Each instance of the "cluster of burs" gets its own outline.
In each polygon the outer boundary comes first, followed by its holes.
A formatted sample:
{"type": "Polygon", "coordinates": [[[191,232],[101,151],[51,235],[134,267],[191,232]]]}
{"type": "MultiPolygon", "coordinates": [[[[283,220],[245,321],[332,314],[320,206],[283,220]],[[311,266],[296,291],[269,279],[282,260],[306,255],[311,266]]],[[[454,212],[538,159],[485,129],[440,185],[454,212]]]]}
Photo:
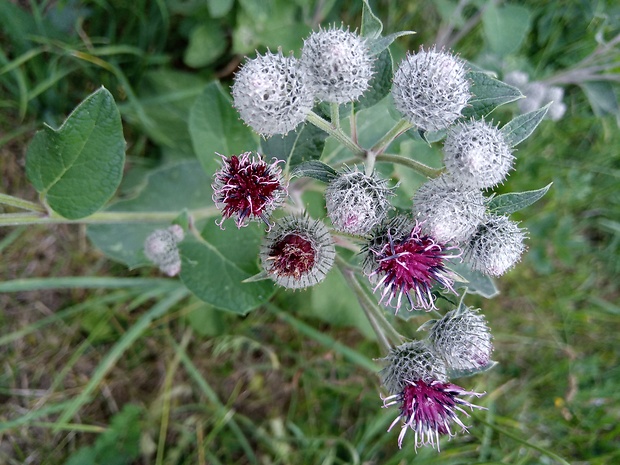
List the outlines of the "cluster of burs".
{"type": "MultiPolygon", "coordinates": [[[[213,199],[224,220],[232,218],[240,228],[255,220],[266,225],[267,231],[260,252],[262,275],[287,288],[300,289],[319,283],[337,260],[333,236],[360,242],[362,268],[384,305],[399,309],[408,302],[407,309],[434,309],[437,289],[454,293],[455,273],[450,270],[450,261],[465,260],[472,269],[495,277],[503,274],[519,260],[524,250],[525,231],[506,216],[492,214],[483,191],[501,184],[513,168],[514,156],[500,129],[486,121],[463,118],[462,112],[471,97],[467,63],[447,51],[421,48],[419,52],[407,54],[394,73],[391,94],[395,108],[410,125],[423,132],[447,131],[443,146],[445,168],[438,177],[429,180],[415,193],[410,215],[395,214],[391,203],[395,187],[369,167],[346,167],[332,176],[324,192],[330,227],[321,220],[312,218],[287,204],[289,186],[279,160],[267,161],[263,155],[249,152],[222,158],[222,167],[214,174],[213,199]],[[273,215],[280,208],[294,213],[273,215]]],[[[232,92],[233,100],[242,120],[263,137],[285,134],[307,121],[312,123],[313,107],[319,102],[342,104],[356,101],[372,86],[375,60],[365,39],[349,29],[333,27],[313,32],[304,42],[300,57],[269,52],[247,60],[235,76],[232,92]]],[[[399,404],[402,424],[399,446],[406,429],[415,430],[415,445],[438,445],[439,435],[452,435],[450,423],[465,427],[455,414],[464,406],[475,407],[458,396],[475,394],[450,383],[448,377],[482,371],[492,364],[490,357],[492,349],[490,332],[481,314],[461,305],[433,324],[426,340],[407,343],[392,349],[384,361],[386,366],[380,375],[389,394],[384,405],[399,404]]],[[[176,241],[175,230],[153,236],[160,242],[163,235],[176,241]]],[[[157,264],[157,260],[148,241],[144,252],[157,264]]],[[[166,272],[178,270],[168,264],[166,272]]]]}

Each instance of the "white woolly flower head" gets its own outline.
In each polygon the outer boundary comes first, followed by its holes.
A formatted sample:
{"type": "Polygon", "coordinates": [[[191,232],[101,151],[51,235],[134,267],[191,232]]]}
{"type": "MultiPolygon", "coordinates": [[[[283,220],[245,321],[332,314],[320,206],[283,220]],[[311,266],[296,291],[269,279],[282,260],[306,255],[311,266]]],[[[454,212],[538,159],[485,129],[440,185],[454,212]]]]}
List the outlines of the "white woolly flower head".
{"type": "Polygon", "coordinates": [[[269,52],[246,61],[242,68],[236,73],[232,90],[234,105],[244,122],[258,133],[264,136],[269,136],[277,134],[285,134],[294,129],[303,122],[313,105],[313,96],[305,85],[304,73],[300,71],[297,60],[292,56],[283,56],[280,51],[276,54],[269,52]]]}
{"type": "Polygon", "coordinates": [[[154,230],[146,239],[144,245],[144,254],[151,262],[158,266],[161,271],[169,276],[175,276],[180,272],[181,266],[181,261],[177,244],[183,240],[184,236],[184,232],[180,225],[173,225],[167,228],[154,230]]]}
{"type": "Polygon", "coordinates": [[[373,72],[373,64],[374,60],[371,56],[365,40],[355,33],[348,30],[333,27],[328,29],[321,29],[317,32],[313,32],[304,42],[300,64],[305,73],[310,91],[320,100],[335,103],[346,103],[358,99],[368,88],[373,72]]]}
{"type": "Polygon", "coordinates": [[[369,233],[372,228],[382,222],[391,207],[389,198],[394,195],[393,190],[387,186],[387,180],[381,178],[375,173],[369,176],[362,172],[355,170],[346,170],[338,175],[328,186],[325,193],[327,213],[335,229],[351,234],[362,235],[369,233]]]}
{"type": "Polygon", "coordinates": [[[404,117],[419,128],[426,131],[435,131],[445,129],[461,116],[461,111],[466,106],[471,95],[469,91],[470,84],[466,77],[466,71],[464,62],[453,55],[443,51],[438,52],[433,48],[426,51],[422,49],[417,54],[407,54],[406,58],[402,61],[394,76],[392,91],[395,106],[404,117]]]}
{"type": "Polygon", "coordinates": [[[492,276],[501,276],[518,262],[526,248],[524,242],[526,235],[526,231],[518,226],[516,222],[510,220],[507,216],[487,215],[478,228],[475,234],[465,246],[464,251],[464,256],[469,262],[473,269],[492,276]]]}
{"type": "Polygon", "coordinates": [[[467,185],[482,189],[491,188],[503,182],[511,169],[513,168],[514,158],[512,151],[503,134],[496,126],[481,120],[472,120],[460,123],[450,129],[444,144],[444,161],[447,171],[457,180],[467,185]]]}
{"type": "Polygon", "coordinates": [[[313,220],[306,216],[299,216],[291,215],[277,221],[275,225],[264,239],[260,252],[260,257],[263,268],[270,277],[278,284],[286,288],[297,289],[313,286],[323,280],[333,265],[335,257],[335,248],[329,230],[320,220],[313,220]]]}
{"type": "Polygon", "coordinates": [[[486,211],[484,197],[480,189],[470,187],[458,182],[448,174],[444,174],[423,184],[413,196],[413,215],[420,220],[423,230],[440,242],[444,243],[451,242],[460,242],[469,240],[484,217],[486,211]]]}
{"type": "Polygon", "coordinates": [[[396,394],[401,392],[409,383],[421,380],[427,382],[436,381],[447,382],[447,368],[442,360],[434,351],[427,341],[411,341],[403,344],[397,347],[391,348],[387,356],[380,360],[386,365],[379,373],[382,383],[390,394],[396,394]]]}
{"type": "Polygon", "coordinates": [[[449,369],[464,373],[475,372],[485,368],[492,364],[491,357],[493,346],[491,342],[492,336],[483,315],[476,309],[461,306],[457,309],[450,311],[442,318],[434,323],[429,333],[428,340],[438,355],[442,357],[449,369]]]}

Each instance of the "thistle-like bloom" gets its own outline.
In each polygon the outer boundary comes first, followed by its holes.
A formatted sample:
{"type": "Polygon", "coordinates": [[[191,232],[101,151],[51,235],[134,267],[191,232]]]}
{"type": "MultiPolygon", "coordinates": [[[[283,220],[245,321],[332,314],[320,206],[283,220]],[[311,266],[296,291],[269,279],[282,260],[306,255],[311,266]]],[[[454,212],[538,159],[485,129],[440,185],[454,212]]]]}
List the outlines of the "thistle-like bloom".
{"type": "Polygon", "coordinates": [[[445,361],[448,368],[462,374],[475,372],[485,369],[492,363],[490,358],[493,348],[491,341],[491,334],[483,315],[476,310],[461,305],[460,308],[450,311],[442,318],[434,323],[430,330],[428,338],[436,353],[445,361]]]}
{"type": "Polygon", "coordinates": [[[469,187],[455,181],[450,175],[443,175],[427,182],[418,189],[413,198],[413,215],[422,222],[423,230],[440,242],[445,243],[452,241],[457,242],[469,240],[484,217],[486,211],[484,197],[480,189],[469,187]]]}
{"type": "Polygon", "coordinates": [[[255,156],[249,151],[238,156],[222,157],[222,168],[214,174],[214,180],[212,187],[214,191],[213,200],[216,206],[222,213],[222,220],[216,223],[221,227],[224,220],[231,217],[235,217],[235,222],[238,228],[248,225],[250,221],[262,220],[269,226],[269,218],[272,212],[283,203],[287,192],[287,188],[282,178],[281,169],[278,165],[281,161],[275,160],[270,164],[266,163],[260,155],[255,156]]]}
{"type": "Polygon", "coordinates": [[[325,193],[327,213],[335,229],[344,232],[357,235],[364,235],[384,220],[391,206],[389,198],[394,195],[393,190],[387,186],[387,180],[382,179],[374,173],[370,176],[358,171],[349,170],[339,174],[328,186],[325,193]]]}
{"type": "Polygon", "coordinates": [[[525,249],[524,241],[526,237],[526,231],[519,227],[517,223],[512,221],[506,216],[487,215],[477,230],[475,234],[465,246],[464,251],[464,256],[469,262],[472,269],[477,270],[485,274],[493,276],[500,276],[513,267],[520,259],[525,249]]]}
{"type": "Polygon", "coordinates": [[[326,226],[318,220],[312,220],[305,216],[288,216],[278,221],[263,242],[260,253],[261,262],[264,269],[270,277],[280,285],[287,288],[296,289],[312,286],[322,281],[332,266],[335,258],[335,248],[330,234],[326,226]]]}
{"type": "Polygon", "coordinates": [[[355,33],[341,29],[331,28],[327,30],[321,29],[317,32],[313,32],[304,42],[300,63],[301,68],[305,71],[309,89],[319,100],[336,103],[344,103],[356,100],[368,89],[370,79],[373,73],[373,61],[365,40],[355,33]]]}
{"type": "Polygon", "coordinates": [[[370,239],[363,250],[366,254],[363,267],[368,277],[375,285],[374,292],[383,287],[379,303],[395,308],[397,313],[401,306],[403,295],[409,301],[410,309],[435,309],[434,302],[435,296],[430,292],[435,282],[447,290],[456,293],[453,287],[454,280],[453,275],[445,266],[446,259],[455,258],[459,255],[450,255],[446,253],[456,247],[448,247],[429,236],[422,234],[420,224],[405,217],[397,217],[373,229],[370,239]]]}
{"type": "Polygon", "coordinates": [[[183,240],[184,236],[184,232],[180,225],[173,225],[165,229],[158,229],[152,232],[146,239],[144,245],[144,254],[151,262],[158,266],[161,271],[169,276],[175,276],[180,272],[181,266],[181,261],[177,244],[183,240]]]}
{"type": "Polygon", "coordinates": [[[303,122],[313,105],[314,97],[306,86],[303,72],[299,69],[297,60],[292,56],[283,56],[281,52],[274,54],[268,51],[264,56],[259,55],[254,59],[248,60],[242,68],[236,73],[232,91],[234,106],[239,112],[243,121],[261,135],[268,136],[276,134],[285,134],[294,129],[303,122]]]}
{"type": "Polygon", "coordinates": [[[447,128],[460,116],[470,97],[469,86],[463,61],[448,53],[442,51],[438,52],[433,48],[427,51],[421,50],[416,54],[408,54],[402,62],[394,75],[392,93],[395,105],[404,118],[421,129],[427,131],[436,131],[447,128]]]}
{"type": "Polygon", "coordinates": [[[504,181],[509,172],[513,167],[514,158],[510,147],[501,131],[495,126],[480,120],[471,120],[471,121],[459,124],[449,130],[444,145],[444,161],[447,171],[457,180],[466,185],[482,189],[493,187],[504,181]]]}
{"type": "Polygon", "coordinates": [[[401,430],[398,439],[399,448],[401,448],[405,434],[410,429],[414,431],[414,448],[428,445],[439,448],[439,435],[455,436],[451,429],[451,423],[456,423],[464,432],[468,430],[458,417],[457,411],[469,416],[461,406],[472,408],[483,408],[472,404],[459,397],[464,395],[481,397],[482,394],[469,391],[448,382],[445,364],[424,341],[413,341],[391,349],[389,355],[383,359],[386,366],[380,373],[383,384],[391,395],[383,399],[384,407],[399,405],[400,414],[389,427],[388,432],[398,423],[402,421],[401,430]]]}

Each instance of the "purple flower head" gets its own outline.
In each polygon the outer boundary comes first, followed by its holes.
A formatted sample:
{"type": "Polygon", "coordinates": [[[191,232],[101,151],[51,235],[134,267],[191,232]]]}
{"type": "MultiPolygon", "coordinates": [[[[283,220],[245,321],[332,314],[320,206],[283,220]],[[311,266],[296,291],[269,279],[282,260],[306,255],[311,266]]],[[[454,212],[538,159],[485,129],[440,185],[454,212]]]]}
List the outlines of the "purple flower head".
{"type": "Polygon", "coordinates": [[[224,220],[231,217],[235,217],[235,222],[238,228],[245,226],[251,221],[262,220],[270,227],[269,217],[273,211],[283,203],[287,190],[281,175],[281,170],[278,165],[281,161],[277,160],[270,164],[266,163],[260,155],[254,157],[250,151],[237,156],[222,157],[222,168],[214,174],[214,180],[212,187],[214,191],[213,200],[216,206],[222,213],[222,219],[217,224],[221,227],[224,220]]]}
{"type": "Polygon", "coordinates": [[[410,309],[435,309],[434,302],[435,298],[431,292],[432,287],[437,283],[447,290],[456,294],[453,285],[453,274],[445,267],[445,261],[450,258],[455,258],[459,255],[451,255],[446,252],[457,247],[449,247],[422,233],[421,225],[405,217],[397,217],[385,224],[380,226],[373,231],[371,238],[365,247],[366,255],[364,269],[369,278],[375,285],[375,292],[383,286],[379,302],[393,307],[398,311],[401,307],[403,296],[409,301],[410,309]]]}
{"type": "Polygon", "coordinates": [[[388,432],[402,419],[401,431],[398,438],[398,444],[401,449],[404,437],[408,429],[414,430],[414,449],[428,445],[439,448],[439,435],[455,436],[451,429],[451,424],[455,423],[461,427],[462,431],[467,432],[467,428],[457,415],[457,411],[469,415],[461,406],[472,408],[484,408],[473,404],[459,397],[464,395],[480,397],[484,394],[468,391],[454,384],[434,380],[430,381],[420,380],[409,380],[402,391],[383,399],[384,407],[399,405],[400,414],[389,427],[388,432]]]}
{"type": "Polygon", "coordinates": [[[323,280],[333,264],[335,257],[335,248],[330,234],[326,226],[322,222],[303,216],[288,216],[278,221],[270,232],[266,236],[261,248],[260,256],[263,268],[271,278],[283,287],[294,289],[306,288],[314,285],[323,280]]]}

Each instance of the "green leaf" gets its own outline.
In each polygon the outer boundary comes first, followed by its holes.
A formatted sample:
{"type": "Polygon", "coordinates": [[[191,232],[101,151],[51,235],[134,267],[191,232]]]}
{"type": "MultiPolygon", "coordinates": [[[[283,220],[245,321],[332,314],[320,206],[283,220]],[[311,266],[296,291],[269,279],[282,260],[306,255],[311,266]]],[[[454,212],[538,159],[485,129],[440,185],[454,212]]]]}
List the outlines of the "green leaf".
{"type": "Polygon", "coordinates": [[[85,217],[99,210],[113,195],[121,181],[125,157],[125,146],[120,115],[112,96],[103,86],[79,104],[58,130],[46,126],[35,135],[28,149],[26,164],[26,173],[35,188],[54,211],[68,219],[77,219],[85,217]]]}
{"type": "Polygon", "coordinates": [[[492,51],[496,54],[503,57],[518,50],[526,37],[531,25],[531,13],[526,7],[515,5],[505,5],[497,6],[493,3],[489,3],[483,12],[482,19],[483,29],[489,45],[492,51]]]}
{"type": "Polygon", "coordinates": [[[368,321],[359,305],[358,301],[354,293],[347,284],[341,273],[333,271],[327,274],[325,280],[311,289],[311,315],[317,317],[335,327],[356,327],[367,339],[375,339],[374,333],[368,321]]]}
{"type": "Polygon", "coordinates": [[[314,160],[297,165],[290,173],[291,177],[310,177],[327,183],[334,179],[337,175],[337,172],[333,168],[326,164],[317,160],[314,160]]]}
{"type": "Polygon", "coordinates": [[[275,157],[286,162],[289,169],[307,161],[316,160],[321,157],[327,136],[325,132],[311,124],[301,125],[301,126],[285,135],[281,137],[276,136],[261,141],[261,147],[262,153],[267,158],[275,157]]]}
{"type": "Polygon", "coordinates": [[[223,17],[230,12],[234,4],[234,0],[207,0],[207,6],[209,13],[212,18],[219,18],[223,17]]]}
{"type": "Polygon", "coordinates": [[[239,119],[237,111],[233,108],[230,96],[223,89],[218,81],[214,81],[207,86],[205,90],[196,101],[190,112],[189,128],[194,150],[205,171],[211,176],[219,167],[219,158],[216,154],[218,153],[225,156],[236,155],[249,151],[255,151],[258,147],[257,136],[246,126],[239,119]]]}
{"type": "MultiPolygon", "coordinates": [[[[112,212],[136,212],[136,214],[154,212],[173,214],[180,213],[185,209],[206,211],[210,208],[214,217],[219,215],[212,202],[211,178],[205,174],[197,160],[191,160],[154,170],[146,179],[144,186],[135,198],[116,202],[105,211],[112,212]]],[[[143,253],[143,244],[147,236],[156,229],[169,226],[171,221],[162,220],[158,222],[146,222],[89,225],[87,231],[88,238],[108,257],[126,264],[130,268],[149,264],[143,253]]]]}
{"type": "Polygon", "coordinates": [[[543,119],[552,103],[551,102],[541,108],[516,117],[504,126],[503,126],[501,130],[508,144],[513,147],[529,137],[543,119]]]}
{"type": "Polygon", "coordinates": [[[485,73],[476,71],[470,71],[467,75],[472,84],[470,88],[473,96],[469,101],[468,106],[462,112],[464,116],[469,117],[481,118],[489,114],[498,106],[523,98],[522,93],[516,88],[491,77],[485,73]]]}
{"type": "Polygon", "coordinates": [[[492,278],[477,271],[472,270],[466,263],[451,263],[449,268],[460,276],[463,279],[457,279],[456,281],[464,284],[459,287],[466,287],[469,294],[477,294],[488,299],[492,298],[498,295],[499,291],[493,279],[492,278]]]}
{"type": "Polygon", "coordinates": [[[369,83],[369,88],[355,104],[355,108],[359,110],[373,106],[389,94],[392,86],[393,68],[392,57],[389,49],[384,49],[377,57],[373,65],[374,73],[369,83]]]}
{"type": "Polygon", "coordinates": [[[491,199],[488,206],[489,209],[493,214],[500,215],[510,214],[527,207],[542,198],[548,191],[553,183],[551,183],[541,189],[515,193],[510,193],[497,196],[491,199]]]}
{"type": "Polygon", "coordinates": [[[392,33],[387,36],[369,40],[368,43],[370,54],[372,56],[376,55],[387,49],[394,41],[396,38],[401,37],[407,35],[415,34],[415,31],[398,31],[400,32],[392,33]]]}
{"type": "Polygon", "coordinates": [[[231,225],[225,230],[221,230],[216,224],[208,223],[202,232],[203,242],[187,240],[180,244],[180,249],[182,261],[181,280],[198,298],[217,308],[240,314],[246,314],[268,300],[276,290],[273,281],[241,282],[259,272],[257,263],[262,231],[257,225],[239,229],[231,225]]]}
{"type": "Polygon", "coordinates": [[[379,38],[383,29],[383,25],[380,19],[373,13],[367,0],[363,0],[363,6],[361,26],[361,35],[369,39],[375,39],[379,38]]]}
{"type": "Polygon", "coordinates": [[[184,61],[187,66],[194,68],[199,68],[213,63],[218,57],[224,53],[227,47],[225,32],[216,21],[209,21],[205,23],[204,21],[192,29],[189,39],[189,43],[184,55],[184,61]]]}
{"type": "Polygon", "coordinates": [[[614,87],[611,82],[606,82],[600,81],[598,82],[585,82],[580,84],[589,101],[593,111],[596,116],[603,117],[611,115],[615,116],[620,126],[620,108],[614,87]]]}
{"type": "Polygon", "coordinates": [[[216,309],[214,307],[203,302],[198,301],[200,305],[191,305],[192,310],[187,316],[187,320],[194,331],[201,336],[206,337],[214,337],[223,334],[226,330],[226,323],[224,319],[224,314],[216,309]]]}
{"type": "Polygon", "coordinates": [[[458,378],[469,377],[478,374],[486,372],[490,370],[496,366],[499,363],[494,361],[490,361],[486,366],[475,369],[460,369],[448,368],[447,374],[450,379],[454,378],[458,378]]]}

